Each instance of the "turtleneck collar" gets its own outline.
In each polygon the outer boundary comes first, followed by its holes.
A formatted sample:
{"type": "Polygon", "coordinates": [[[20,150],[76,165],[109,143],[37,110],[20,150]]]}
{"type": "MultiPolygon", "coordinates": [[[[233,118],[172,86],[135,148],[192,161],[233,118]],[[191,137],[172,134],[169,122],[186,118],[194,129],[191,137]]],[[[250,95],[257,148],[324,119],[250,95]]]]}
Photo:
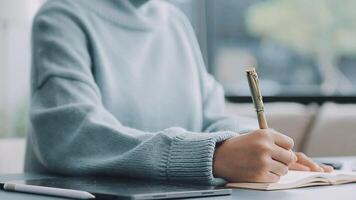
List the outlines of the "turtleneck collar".
{"type": "Polygon", "coordinates": [[[123,5],[127,6],[128,8],[131,7],[133,9],[138,9],[142,6],[150,1],[151,0],[102,0],[100,1],[105,1],[113,6],[117,6],[121,8],[122,8],[123,5]]]}
{"type": "Polygon", "coordinates": [[[132,4],[133,5],[136,7],[139,7],[143,5],[149,1],[150,0],[129,0],[132,4]]]}
{"type": "Polygon", "coordinates": [[[89,7],[98,14],[112,21],[128,28],[140,30],[149,30],[156,27],[161,21],[166,19],[167,12],[166,14],[165,11],[167,9],[160,9],[159,5],[163,5],[156,2],[156,0],[98,0],[92,1],[82,0],[81,2],[89,7]]]}

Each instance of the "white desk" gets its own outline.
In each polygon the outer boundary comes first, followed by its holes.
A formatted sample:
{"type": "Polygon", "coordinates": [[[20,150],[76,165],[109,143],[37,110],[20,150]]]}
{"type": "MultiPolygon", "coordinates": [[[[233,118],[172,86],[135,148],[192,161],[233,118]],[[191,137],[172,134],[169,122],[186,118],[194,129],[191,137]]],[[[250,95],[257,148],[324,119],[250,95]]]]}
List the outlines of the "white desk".
{"type": "MultiPolygon", "coordinates": [[[[194,200],[212,199],[221,200],[252,200],[250,199],[259,200],[277,200],[281,199],[286,200],[304,200],[311,199],[316,200],[332,200],[336,199],[341,200],[356,200],[356,183],[354,184],[349,184],[334,186],[326,186],[303,188],[295,189],[291,190],[275,191],[260,191],[241,189],[233,189],[233,194],[229,196],[225,196],[204,198],[194,198],[194,200]]],[[[43,200],[66,200],[68,199],[36,195],[10,192],[0,191],[0,199],[3,200],[43,200]]],[[[4,175],[0,175],[0,181],[13,180],[24,180],[40,178],[46,176],[40,175],[32,174],[24,174],[4,175]]],[[[356,157],[345,157],[341,158],[332,158],[332,160],[338,161],[342,162],[344,165],[344,169],[350,169],[356,160],[356,157]]],[[[331,160],[329,157],[328,160],[331,160]]]]}

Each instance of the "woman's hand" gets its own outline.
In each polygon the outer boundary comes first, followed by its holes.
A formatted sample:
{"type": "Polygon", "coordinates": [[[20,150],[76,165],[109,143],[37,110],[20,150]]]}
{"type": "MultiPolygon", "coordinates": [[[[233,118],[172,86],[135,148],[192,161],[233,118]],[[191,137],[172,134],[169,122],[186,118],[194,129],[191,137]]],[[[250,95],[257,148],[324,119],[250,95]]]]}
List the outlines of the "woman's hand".
{"type": "Polygon", "coordinates": [[[287,136],[270,129],[263,129],[229,139],[220,144],[215,151],[213,163],[213,173],[215,177],[220,177],[232,182],[276,182],[290,170],[325,172],[331,172],[334,168],[324,165],[318,165],[303,153],[295,153],[291,150],[294,144],[293,140],[287,136]]]}
{"type": "Polygon", "coordinates": [[[324,165],[319,165],[312,160],[303,153],[299,152],[295,153],[297,157],[297,161],[296,162],[289,165],[289,170],[307,171],[322,172],[332,172],[333,170],[334,169],[330,166],[324,165]]]}
{"type": "Polygon", "coordinates": [[[295,154],[291,150],[294,144],[293,140],[287,136],[270,129],[265,129],[261,130],[257,130],[253,132],[234,137],[225,141],[216,148],[213,163],[213,172],[215,177],[220,177],[232,182],[277,182],[281,176],[285,175],[288,171],[288,166],[296,162],[297,158],[295,154]]]}

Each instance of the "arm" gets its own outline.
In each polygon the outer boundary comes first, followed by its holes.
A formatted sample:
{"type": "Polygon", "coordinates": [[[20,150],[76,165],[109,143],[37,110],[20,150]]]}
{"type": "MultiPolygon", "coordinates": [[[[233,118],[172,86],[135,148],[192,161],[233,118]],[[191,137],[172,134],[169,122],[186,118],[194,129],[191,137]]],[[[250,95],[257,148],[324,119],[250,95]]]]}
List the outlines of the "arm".
{"type": "Polygon", "coordinates": [[[94,174],[116,176],[122,175],[167,180],[185,180],[203,183],[209,183],[213,182],[212,163],[215,144],[235,135],[231,132],[209,133],[192,133],[180,128],[170,128],[155,133],[151,133],[123,126],[102,104],[100,92],[91,73],[91,59],[88,50],[88,42],[80,20],[73,14],[63,14],[70,11],[60,12],[57,9],[41,13],[36,17],[33,28],[33,50],[32,86],[31,125],[33,129],[30,137],[33,144],[35,153],[40,162],[52,172],[74,175],[83,175],[94,174]]]}
{"type": "Polygon", "coordinates": [[[204,69],[201,70],[203,92],[204,106],[203,110],[204,116],[203,115],[204,127],[204,131],[209,132],[213,132],[217,131],[226,130],[233,131],[237,133],[245,133],[254,130],[258,129],[257,120],[246,117],[238,116],[230,116],[226,114],[225,109],[225,104],[224,93],[222,88],[220,84],[204,69]]]}
{"type": "Polygon", "coordinates": [[[181,18],[183,25],[190,36],[190,42],[192,46],[194,55],[197,60],[197,67],[199,79],[201,87],[201,91],[203,104],[203,132],[213,132],[217,131],[226,130],[232,131],[238,134],[241,133],[246,133],[250,131],[258,129],[258,125],[257,120],[246,117],[240,116],[229,116],[225,111],[225,100],[223,88],[221,86],[207,71],[202,57],[199,45],[196,39],[195,34],[191,25],[188,20],[184,15],[177,11],[177,13],[181,18]]]}

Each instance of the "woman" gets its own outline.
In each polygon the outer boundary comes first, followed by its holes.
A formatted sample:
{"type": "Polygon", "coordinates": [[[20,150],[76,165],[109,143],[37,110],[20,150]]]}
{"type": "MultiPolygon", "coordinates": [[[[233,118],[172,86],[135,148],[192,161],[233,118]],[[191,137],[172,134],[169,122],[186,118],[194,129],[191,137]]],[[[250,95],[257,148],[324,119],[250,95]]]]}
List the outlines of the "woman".
{"type": "Polygon", "coordinates": [[[31,128],[29,132],[26,171],[51,172],[74,175],[100,174],[100,175],[141,177],[168,180],[185,180],[211,184],[218,177],[231,181],[276,182],[290,168],[303,170],[330,171],[328,167],[318,166],[302,154],[295,155],[291,150],[293,143],[292,139],[272,130],[259,130],[246,119],[229,117],[224,114],[224,96],[220,85],[206,72],[199,48],[192,29],[187,19],[174,7],[165,1],[125,0],[52,0],[45,3],[36,16],[33,27],[33,47],[31,128]]]}

